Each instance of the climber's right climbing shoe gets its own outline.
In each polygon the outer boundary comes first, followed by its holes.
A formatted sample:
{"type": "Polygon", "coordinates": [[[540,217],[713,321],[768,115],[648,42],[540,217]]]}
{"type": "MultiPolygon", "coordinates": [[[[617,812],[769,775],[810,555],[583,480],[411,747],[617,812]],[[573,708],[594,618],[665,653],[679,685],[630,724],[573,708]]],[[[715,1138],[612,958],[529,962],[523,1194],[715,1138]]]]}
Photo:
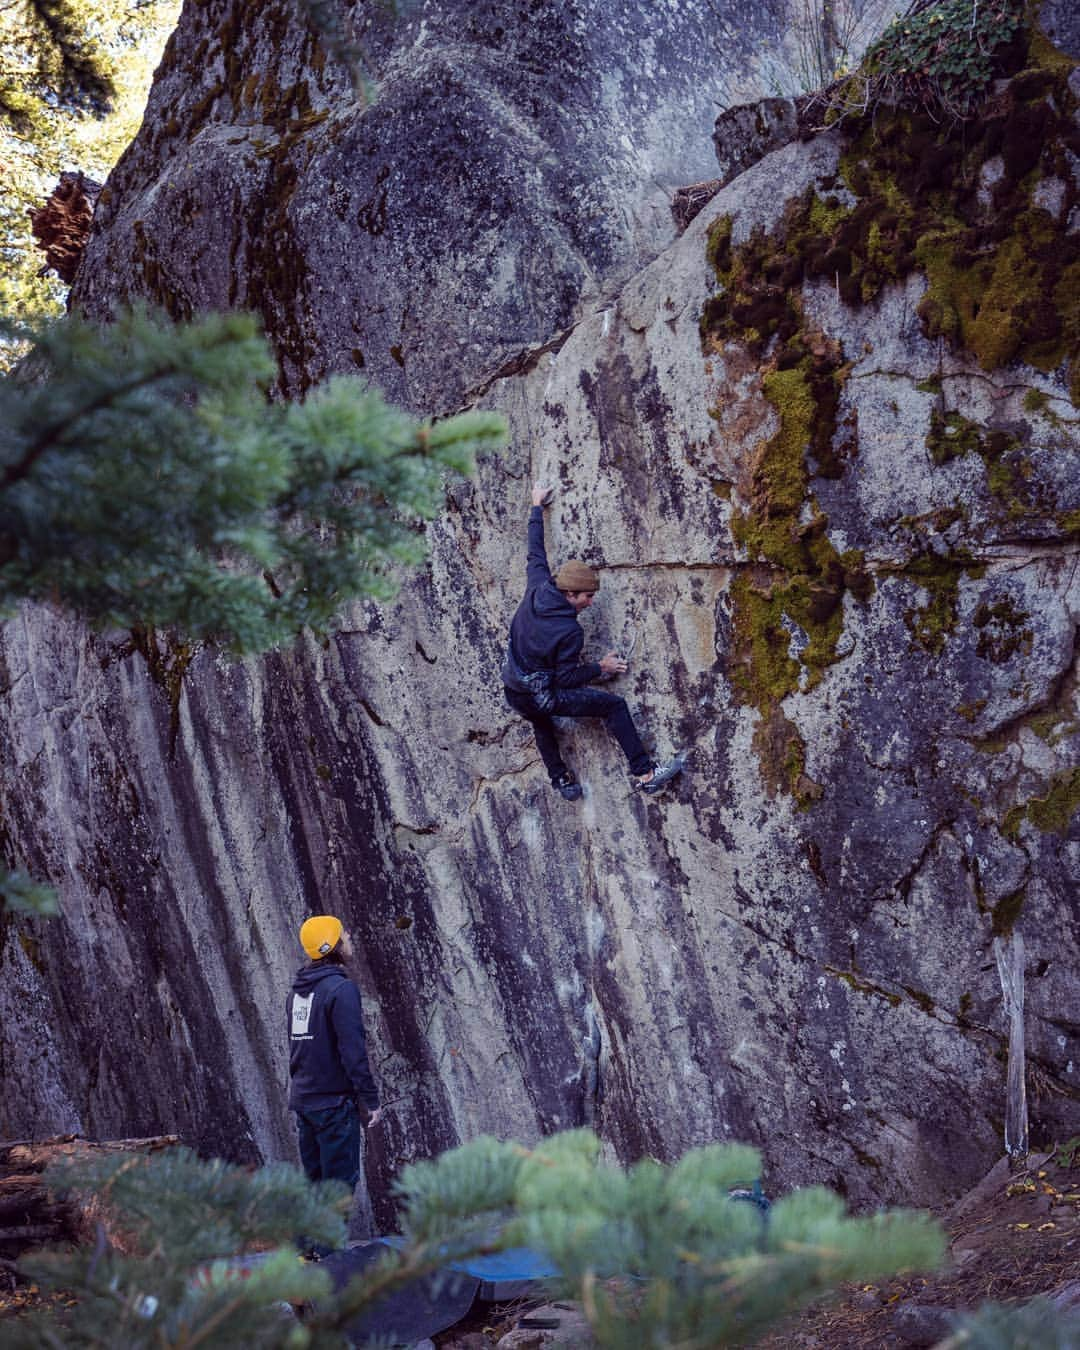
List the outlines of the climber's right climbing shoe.
{"type": "Polygon", "coordinates": [[[683,754],[679,754],[665,764],[656,764],[653,769],[652,776],[647,781],[638,780],[638,786],[642,792],[651,795],[659,793],[682,771],[685,765],[685,758],[683,754]]]}

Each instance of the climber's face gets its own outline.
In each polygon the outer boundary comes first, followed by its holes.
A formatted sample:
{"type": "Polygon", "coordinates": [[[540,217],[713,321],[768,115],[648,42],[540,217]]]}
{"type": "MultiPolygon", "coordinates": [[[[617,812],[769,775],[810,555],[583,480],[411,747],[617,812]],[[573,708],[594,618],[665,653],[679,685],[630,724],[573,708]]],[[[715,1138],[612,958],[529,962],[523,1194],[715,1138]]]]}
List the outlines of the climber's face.
{"type": "Polygon", "coordinates": [[[595,596],[595,592],[589,591],[568,591],[563,594],[575,611],[579,613],[588,608],[591,604],[595,596]]]}

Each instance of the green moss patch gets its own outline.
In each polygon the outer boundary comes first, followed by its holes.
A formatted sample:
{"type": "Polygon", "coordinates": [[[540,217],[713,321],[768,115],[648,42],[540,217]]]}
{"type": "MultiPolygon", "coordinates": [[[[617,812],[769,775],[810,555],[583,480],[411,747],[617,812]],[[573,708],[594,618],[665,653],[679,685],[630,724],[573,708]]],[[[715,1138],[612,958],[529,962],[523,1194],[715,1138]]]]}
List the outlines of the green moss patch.
{"type": "Polygon", "coordinates": [[[824,968],[826,972],[846,984],[852,991],[866,995],[871,995],[881,998],[894,1008],[899,1007],[903,1001],[902,996],[864,979],[855,971],[836,968],[826,965],[824,968]]]}
{"type": "Polygon", "coordinates": [[[1026,655],[1031,653],[1033,642],[1033,630],[1027,622],[1031,616],[1019,607],[1007,596],[993,604],[981,603],[973,614],[972,623],[978,634],[976,649],[977,655],[989,661],[1000,664],[1006,662],[1019,652],[1026,655]]]}
{"type": "Polygon", "coordinates": [[[769,794],[784,790],[808,807],[822,792],[805,774],[805,747],[794,725],[779,709],[786,695],[813,687],[836,656],[843,623],[843,596],[847,589],[865,599],[873,587],[859,553],[841,556],[827,537],[827,521],[809,488],[812,475],[838,477],[844,470],[844,453],[836,451],[838,407],[848,370],[841,347],[807,322],[798,288],[799,254],[816,230],[830,227],[844,211],[835,203],[822,203],[810,194],[789,206],[783,228],[774,236],[757,230],[745,244],[732,248],[730,219],[716,221],[708,238],[708,257],[723,287],[707,304],[702,320],[703,346],[715,351],[729,341],[738,341],[763,361],[762,389],[778,418],[777,432],[759,443],[735,495],[731,526],[733,536],[753,565],[732,586],[734,640],[731,678],[737,696],[762,714],[754,741],[769,794]]]}
{"type": "Polygon", "coordinates": [[[1025,819],[1041,832],[1064,834],[1068,828],[1073,816],[1080,807],[1080,767],[1055,777],[1046,795],[1031,799],[1010,809],[1003,822],[1002,831],[1007,837],[1014,838],[1018,836],[1021,824],[1025,819]]]}
{"type": "Polygon", "coordinates": [[[984,443],[980,426],[957,412],[944,413],[936,406],[932,411],[930,427],[926,437],[926,445],[934,463],[940,465],[967,454],[979,451],[984,443]]]}
{"type": "Polygon", "coordinates": [[[985,574],[985,567],[975,562],[971,555],[964,550],[941,556],[931,553],[922,554],[904,565],[888,569],[893,574],[913,581],[928,596],[926,604],[910,607],[905,614],[905,622],[915,643],[934,656],[943,650],[948,635],[955,630],[958,619],[960,582],[963,576],[980,577],[985,574]]]}
{"type": "Polygon", "coordinates": [[[1032,715],[1028,723],[1033,733],[1051,747],[1080,730],[1080,722],[1070,715],[1061,711],[1051,709],[1032,715]]]}
{"type": "Polygon", "coordinates": [[[1034,200],[1039,181],[1054,177],[1062,186],[1061,219],[1077,204],[1078,194],[1069,169],[1069,154],[1080,154],[1080,131],[1074,119],[1077,101],[1068,84],[1071,62],[1038,64],[1038,51],[1027,47],[1019,56],[1033,62],[985,105],[977,122],[960,125],[927,112],[878,107],[870,117],[846,120],[849,142],[840,164],[843,182],[858,200],[849,210],[835,197],[820,199],[812,191],[788,208],[781,250],[763,241],[743,249],[741,262],[718,237],[711,245],[711,258],[722,281],[731,288],[730,319],[764,341],[791,325],[792,291],[810,277],[833,282],[845,303],[856,307],[876,298],[884,287],[920,269],[929,281],[919,312],[925,333],[971,351],[987,371],[1018,359],[1047,372],[1068,363],[1074,402],[1080,391],[1080,234],[1066,235],[1059,221],[1034,200]],[[756,264],[771,289],[745,285],[756,264]]]}
{"type": "Polygon", "coordinates": [[[184,689],[185,676],[199,649],[199,643],[181,641],[169,633],[140,625],[131,630],[131,645],[145,660],[148,672],[155,683],[161,688],[168,702],[169,714],[169,758],[173,759],[180,725],[180,704],[184,689]]]}
{"type": "Polygon", "coordinates": [[[859,128],[842,160],[845,181],[861,200],[832,240],[842,295],[851,304],[875,297],[885,282],[919,269],[927,275],[928,289],[919,309],[925,333],[969,350],[987,371],[1018,359],[1047,372],[1068,361],[1075,375],[1080,352],[1080,237],[1067,235],[1047,210],[1035,203],[1035,190],[1042,178],[1057,178],[1062,184],[1065,214],[1076,204],[1077,193],[1067,166],[1067,153],[1080,153],[1080,133],[1073,119],[1076,101],[1067,84],[1067,73],[1032,69],[1019,76],[988,107],[977,125],[951,129],[923,113],[898,113],[859,128]]]}
{"type": "Polygon", "coordinates": [[[991,913],[992,925],[992,931],[995,936],[1009,936],[1021,914],[1026,897],[1026,892],[1024,888],[1020,889],[1004,897],[995,904],[991,913]]]}
{"type": "MultiPolygon", "coordinates": [[[[828,536],[828,521],[811,490],[814,477],[839,478],[858,451],[856,427],[841,424],[838,411],[850,367],[840,346],[807,321],[801,289],[808,280],[828,281],[847,305],[859,307],[918,270],[929,283],[919,312],[925,334],[970,350],[986,370],[1017,359],[1047,371],[1063,369],[1080,395],[1080,234],[1067,236],[1056,219],[1034,199],[1040,179],[1059,179],[1060,219],[1078,203],[1067,157],[1080,152],[1069,64],[1047,60],[1010,19],[994,42],[980,46],[978,72],[955,72],[981,90],[1001,74],[1016,76],[983,107],[981,118],[963,125],[918,107],[875,107],[872,117],[843,117],[848,144],[840,160],[844,195],[811,189],[788,202],[778,226],[735,245],[731,218],[720,217],[708,232],[707,257],[719,285],[701,315],[702,344],[708,354],[738,342],[761,364],[763,393],[777,414],[777,431],[758,445],[732,496],[731,529],[749,564],[732,586],[733,628],[731,677],[736,696],[762,714],[754,740],[769,791],[789,791],[806,805],[805,747],[779,706],[789,694],[812,688],[837,656],[846,591],[865,600],[873,586],[859,556],[841,557],[828,536]]],[[[926,447],[938,465],[972,452],[983,458],[989,490],[1011,518],[1037,509],[1022,428],[983,428],[943,405],[940,382],[926,447]]],[[[983,574],[968,554],[942,556],[926,553],[892,570],[917,584],[928,598],[905,616],[915,643],[937,655],[957,623],[960,578],[983,574]]],[[[1003,652],[1013,639],[994,618],[987,623],[986,648],[1003,652]]],[[[929,33],[938,20],[919,19],[929,33]]]]}
{"type": "Polygon", "coordinates": [[[939,392],[937,403],[931,412],[930,426],[926,436],[926,446],[934,463],[941,465],[974,452],[982,459],[985,467],[988,489],[1010,520],[1040,512],[1044,505],[1037,499],[1032,461],[1026,449],[1027,423],[1021,423],[1019,430],[1005,427],[984,427],[956,411],[944,411],[944,395],[939,392]]]}
{"type": "MultiPolygon", "coordinates": [[[[1053,701],[1048,705],[1029,712],[1011,722],[1006,732],[983,738],[974,742],[976,749],[985,754],[1000,754],[1017,738],[1022,730],[1028,729],[1052,748],[1064,740],[1080,732],[1080,723],[1075,714],[1076,676],[1069,674],[1056,690],[1053,701]]],[[[1023,812],[1015,818],[1018,824],[1023,812]]]]}
{"type": "Polygon", "coordinates": [[[925,1013],[929,1015],[934,1013],[935,1009],[935,1005],[933,1000],[929,994],[919,989],[908,986],[902,986],[903,990],[916,1005],[925,1013]]]}

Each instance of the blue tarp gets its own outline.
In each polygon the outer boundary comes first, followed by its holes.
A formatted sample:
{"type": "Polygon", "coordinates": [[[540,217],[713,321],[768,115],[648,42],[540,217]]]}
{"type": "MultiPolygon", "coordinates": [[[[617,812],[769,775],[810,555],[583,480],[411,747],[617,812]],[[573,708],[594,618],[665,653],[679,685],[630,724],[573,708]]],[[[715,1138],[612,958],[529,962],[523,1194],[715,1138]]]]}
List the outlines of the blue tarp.
{"type": "MultiPolygon", "coordinates": [[[[471,1277],[479,1282],[477,1297],[486,1302],[498,1302],[521,1297],[534,1292],[538,1283],[557,1275],[558,1271],[545,1255],[529,1248],[518,1247],[457,1262],[448,1262],[447,1268],[471,1277]]],[[[392,1236],[379,1239],[386,1245],[399,1250],[405,1246],[404,1238],[392,1236]]]]}

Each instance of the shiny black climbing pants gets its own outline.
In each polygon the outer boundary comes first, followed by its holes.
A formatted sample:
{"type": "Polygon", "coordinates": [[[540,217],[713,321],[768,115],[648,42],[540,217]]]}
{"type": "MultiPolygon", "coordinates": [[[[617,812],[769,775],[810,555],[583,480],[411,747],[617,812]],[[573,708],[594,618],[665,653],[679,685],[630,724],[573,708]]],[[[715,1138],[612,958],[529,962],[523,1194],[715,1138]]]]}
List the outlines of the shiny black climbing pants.
{"type": "Polygon", "coordinates": [[[631,773],[638,776],[648,773],[653,766],[653,761],[642,745],[625,700],[617,695],[591,687],[581,687],[571,689],[555,688],[556,706],[548,713],[540,712],[529,695],[504,687],[504,693],[510,706],[533,725],[537,748],[553,784],[568,771],[559,750],[553,717],[586,718],[601,718],[627,758],[631,773]]]}

